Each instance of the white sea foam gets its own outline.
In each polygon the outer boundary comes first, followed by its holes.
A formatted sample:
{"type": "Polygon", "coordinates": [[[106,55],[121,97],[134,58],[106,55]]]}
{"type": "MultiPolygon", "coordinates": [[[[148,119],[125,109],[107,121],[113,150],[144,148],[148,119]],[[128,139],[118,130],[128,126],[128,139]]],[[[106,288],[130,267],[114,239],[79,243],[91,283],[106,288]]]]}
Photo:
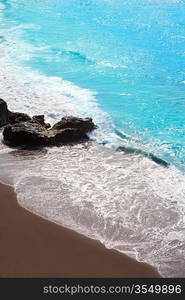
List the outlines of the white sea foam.
{"type": "Polygon", "coordinates": [[[118,143],[119,138],[114,132],[112,122],[108,114],[101,110],[96,101],[96,93],[87,89],[82,89],[68,81],[66,81],[58,77],[48,77],[41,74],[39,72],[33,71],[28,68],[24,68],[18,65],[13,65],[10,61],[5,58],[5,51],[4,47],[0,46],[0,50],[2,54],[0,57],[1,70],[0,68],[0,84],[1,98],[7,101],[10,109],[16,111],[25,112],[32,115],[44,113],[48,121],[52,123],[67,114],[82,117],[88,116],[93,118],[94,122],[98,125],[98,129],[91,136],[100,142],[105,142],[109,141],[110,147],[112,143],[118,143]]]}
{"type": "MultiPolygon", "coordinates": [[[[114,151],[93,143],[82,144],[72,147],[53,148],[32,151],[7,148],[4,144],[0,143],[0,155],[1,177],[15,186],[20,205],[33,212],[52,221],[73,229],[90,237],[101,241],[106,247],[125,252],[139,260],[148,262],[156,266],[163,275],[169,277],[185,277],[185,264],[184,260],[185,252],[185,205],[184,201],[185,189],[185,176],[174,167],[166,169],[143,157],[114,151]]],[[[10,109],[35,114],[43,113],[51,123],[65,114],[74,114],[78,116],[91,116],[99,127],[93,137],[102,142],[108,139],[115,142],[117,138],[112,129],[113,125],[108,115],[101,110],[96,101],[96,94],[89,90],[80,88],[67,81],[54,77],[46,77],[27,68],[23,68],[6,59],[6,49],[1,46],[0,68],[0,96],[8,102],[10,109]]]]}
{"type": "Polygon", "coordinates": [[[8,150],[4,144],[0,153],[1,176],[5,177],[9,183],[14,183],[20,205],[33,212],[43,217],[84,234],[92,238],[100,240],[106,247],[125,252],[141,261],[150,263],[157,267],[164,276],[170,277],[184,277],[185,264],[184,260],[185,250],[185,208],[183,200],[185,192],[184,175],[174,168],[166,169],[143,157],[114,151],[94,143],[88,143],[72,147],[66,146],[59,149],[57,147],[35,151],[14,149],[8,150]]]}

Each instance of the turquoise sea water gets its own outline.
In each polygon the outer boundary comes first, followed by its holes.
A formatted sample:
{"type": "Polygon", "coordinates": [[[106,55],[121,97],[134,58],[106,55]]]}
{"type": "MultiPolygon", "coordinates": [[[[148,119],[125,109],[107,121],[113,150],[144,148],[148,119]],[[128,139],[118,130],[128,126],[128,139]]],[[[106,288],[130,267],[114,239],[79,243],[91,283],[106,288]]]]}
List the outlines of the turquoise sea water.
{"type": "MultiPolygon", "coordinates": [[[[32,0],[26,1],[22,0],[0,1],[4,5],[2,26],[4,33],[1,39],[3,43],[13,43],[14,49],[11,54],[13,59],[23,65],[34,69],[48,76],[55,76],[71,82],[81,88],[91,90],[95,95],[95,99],[101,110],[107,113],[111,122],[107,125],[115,135],[105,135],[102,141],[115,146],[125,145],[151,152],[184,170],[185,156],[185,48],[185,1],[165,0],[115,0],[48,0],[44,1],[32,0]]],[[[86,109],[88,115],[90,109],[87,102],[86,109]]]]}
{"type": "Polygon", "coordinates": [[[47,148],[33,151],[8,147],[2,143],[2,132],[0,132],[0,180],[4,180],[14,186],[19,204],[36,214],[100,241],[107,247],[116,249],[142,261],[152,264],[166,277],[185,277],[185,140],[185,1],[180,0],[0,0],[0,98],[6,100],[10,109],[31,114],[45,114],[47,122],[53,123],[64,115],[91,116],[99,127],[90,136],[97,142],[71,146],[47,148]],[[143,155],[137,155],[132,152],[114,151],[121,146],[149,153],[170,163],[169,167],[165,168],[143,155]]]}

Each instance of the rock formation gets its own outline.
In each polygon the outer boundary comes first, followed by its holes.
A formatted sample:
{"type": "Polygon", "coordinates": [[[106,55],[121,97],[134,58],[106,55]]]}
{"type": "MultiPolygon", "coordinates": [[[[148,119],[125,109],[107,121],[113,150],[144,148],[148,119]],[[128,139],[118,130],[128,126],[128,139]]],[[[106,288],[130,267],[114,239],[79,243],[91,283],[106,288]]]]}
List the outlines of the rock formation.
{"type": "Polygon", "coordinates": [[[4,100],[0,99],[0,127],[4,126],[4,125],[8,124],[9,120],[8,122],[8,110],[6,102],[4,100]]]}
{"type": "Polygon", "coordinates": [[[45,128],[47,129],[51,127],[52,126],[48,123],[45,123],[45,116],[43,115],[36,115],[32,117],[32,120],[36,121],[45,128]]]}
{"type": "Polygon", "coordinates": [[[87,133],[95,129],[96,127],[91,118],[81,118],[70,116],[64,117],[51,128],[50,124],[45,123],[44,115],[38,115],[31,117],[23,113],[13,112],[9,112],[6,105],[7,113],[7,119],[3,122],[10,123],[4,128],[3,135],[5,142],[14,145],[44,146],[45,145],[53,145],[65,143],[69,143],[78,142],[85,139],[89,139],[87,133]]]}
{"type": "Polygon", "coordinates": [[[23,113],[16,112],[12,112],[8,110],[8,116],[9,124],[15,124],[20,122],[24,122],[31,121],[31,116],[30,118],[27,114],[23,113]]]}

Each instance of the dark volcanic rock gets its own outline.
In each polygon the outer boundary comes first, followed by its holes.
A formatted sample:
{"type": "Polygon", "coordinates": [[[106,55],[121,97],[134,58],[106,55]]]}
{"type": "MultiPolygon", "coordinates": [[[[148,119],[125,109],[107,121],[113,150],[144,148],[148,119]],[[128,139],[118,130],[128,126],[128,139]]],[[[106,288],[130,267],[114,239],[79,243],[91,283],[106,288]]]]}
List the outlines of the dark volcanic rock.
{"type": "Polygon", "coordinates": [[[96,128],[96,127],[91,118],[79,118],[71,116],[68,116],[64,117],[52,127],[49,131],[52,143],[71,143],[86,139],[88,139],[88,137],[86,133],[91,131],[96,128]]]}
{"type": "Polygon", "coordinates": [[[52,126],[48,123],[45,123],[45,116],[43,115],[36,115],[32,117],[33,120],[37,122],[45,128],[46,128],[46,129],[51,127],[52,126]]]}
{"type": "Polygon", "coordinates": [[[23,113],[15,112],[8,111],[8,116],[10,125],[11,124],[15,124],[20,122],[24,122],[31,121],[31,116],[30,118],[27,114],[23,113]]]}
{"type": "Polygon", "coordinates": [[[4,140],[14,145],[28,145],[32,146],[45,145],[49,144],[49,140],[47,132],[41,125],[33,121],[29,121],[25,122],[22,122],[11,125],[7,125],[4,130],[3,132],[4,140]]]}
{"type": "Polygon", "coordinates": [[[24,113],[14,112],[9,111],[6,102],[0,98],[0,126],[8,124],[5,128],[3,132],[3,136],[5,141],[13,145],[22,145],[37,146],[52,145],[60,143],[70,143],[77,142],[81,140],[88,139],[88,136],[85,134],[97,128],[93,122],[91,118],[80,118],[69,116],[64,117],[51,128],[50,124],[45,123],[45,119],[44,115],[36,115],[31,118],[31,117],[24,113]]]}
{"type": "Polygon", "coordinates": [[[71,116],[68,116],[64,117],[58,122],[54,125],[52,129],[55,129],[59,130],[68,128],[79,129],[83,132],[86,133],[91,131],[96,128],[95,124],[93,123],[92,118],[79,118],[71,116]]]}
{"type": "Polygon", "coordinates": [[[46,124],[44,119],[44,115],[35,115],[32,119],[27,115],[22,113],[12,112],[8,112],[10,124],[6,126],[3,132],[4,140],[9,143],[13,145],[23,145],[36,146],[53,145],[61,143],[70,143],[77,142],[81,140],[88,139],[87,132],[91,131],[96,128],[91,118],[77,118],[72,116],[63,118],[51,128],[49,130],[50,124],[46,124]]]}
{"type": "Polygon", "coordinates": [[[6,102],[2,99],[0,99],[0,127],[5,125],[8,124],[9,120],[8,122],[8,110],[6,102]]]}
{"type": "Polygon", "coordinates": [[[86,139],[88,139],[88,136],[82,130],[74,128],[64,128],[66,129],[52,131],[51,130],[52,134],[50,132],[50,138],[51,144],[66,143],[71,143],[86,139]]]}

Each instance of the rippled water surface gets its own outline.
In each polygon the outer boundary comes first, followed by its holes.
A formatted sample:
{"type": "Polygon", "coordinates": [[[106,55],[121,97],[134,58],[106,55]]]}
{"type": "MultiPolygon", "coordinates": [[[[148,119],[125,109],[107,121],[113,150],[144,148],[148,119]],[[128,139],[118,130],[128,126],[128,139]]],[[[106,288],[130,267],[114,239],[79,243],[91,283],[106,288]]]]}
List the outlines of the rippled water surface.
{"type": "MultiPolygon", "coordinates": [[[[138,148],[145,148],[154,152],[159,156],[175,164],[179,167],[184,168],[184,151],[185,141],[184,136],[185,128],[184,124],[185,116],[184,104],[185,100],[184,48],[185,36],[185,1],[163,0],[118,0],[114,1],[108,0],[46,0],[42,1],[34,0],[13,0],[11,1],[1,1],[1,41],[10,47],[10,57],[22,65],[36,70],[48,76],[60,77],[83,89],[88,89],[93,94],[101,109],[109,115],[113,136],[107,132],[103,138],[104,142],[116,145],[127,143],[138,148]],[[130,137],[125,140],[125,135],[130,137]]],[[[46,104],[50,109],[54,108],[53,103],[46,104]]],[[[90,109],[87,103],[86,108],[88,113],[90,109]]],[[[86,100],[89,101],[89,95],[86,95],[86,100]]]]}
{"type": "Polygon", "coordinates": [[[185,62],[185,1],[174,0],[26,0],[0,0],[0,97],[6,100],[12,110],[24,111],[30,114],[45,114],[48,121],[53,122],[66,114],[92,117],[99,128],[90,137],[97,142],[105,144],[107,147],[94,144],[81,145],[73,147],[56,148],[30,152],[25,150],[9,149],[1,143],[0,150],[1,175],[9,182],[15,185],[20,204],[40,215],[102,241],[107,247],[115,248],[154,265],[166,276],[185,276],[185,265],[184,261],[185,243],[184,191],[185,187],[184,169],[185,151],[185,62]],[[152,154],[171,164],[169,168],[163,168],[144,156],[112,151],[120,145],[152,154]]]}

